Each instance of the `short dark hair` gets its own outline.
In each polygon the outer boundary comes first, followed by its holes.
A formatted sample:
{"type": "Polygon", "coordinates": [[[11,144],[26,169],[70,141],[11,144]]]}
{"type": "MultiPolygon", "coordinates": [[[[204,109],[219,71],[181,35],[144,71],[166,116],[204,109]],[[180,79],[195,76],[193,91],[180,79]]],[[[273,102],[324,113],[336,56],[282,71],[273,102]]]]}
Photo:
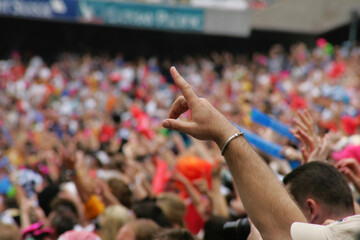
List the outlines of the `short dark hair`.
{"type": "Polygon", "coordinates": [[[342,175],[336,168],[329,164],[320,162],[311,162],[297,168],[287,175],[283,180],[284,184],[286,185],[290,184],[289,188],[291,193],[300,206],[304,204],[306,199],[310,197],[324,204],[330,208],[334,214],[354,214],[354,209],[352,193],[345,179],[342,175]]]}
{"type": "Polygon", "coordinates": [[[77,223],[77,217],[75,213],[69,207],[63,206],[58,206],[53,212],[55,213],[53,218],[51,220],[51,225],[55,230],[55,235],[58,236],[67,231],[72,230],[77,223]]]}
{"type": "Polygon", "coordinates": [[[65,207],[72,211],[78,219],[79,215],[79,213],[77,207],[73,201],[65,198],[59,197],[57,197],[53,199],[50,204],[51,210],[57,210],[59,208],[65,207]]]}
{"type": "Polygon", "coordinates": [[[59,186],[54,184],[53,184],[44,188],[42,192],[38,194],[38,197],[39,205],[43,210],[46,216],[48,216],[50,212],[52,207],[51,204],[52,202],[56,197],[60,190],[59,186]]]}
{"type": "Polygon", "coordinates": [[[150,200],[144,200],[146,201],[139,202],[134,205],[133,210],[133,211],[135,215],[138,219],[144,218],[142,219],[150,219],[152,220],[160,226],[163,227],[171,227],[170,223],[166,218],[164,214],[159,206],[157,206],[155,202],[150,200]]]}

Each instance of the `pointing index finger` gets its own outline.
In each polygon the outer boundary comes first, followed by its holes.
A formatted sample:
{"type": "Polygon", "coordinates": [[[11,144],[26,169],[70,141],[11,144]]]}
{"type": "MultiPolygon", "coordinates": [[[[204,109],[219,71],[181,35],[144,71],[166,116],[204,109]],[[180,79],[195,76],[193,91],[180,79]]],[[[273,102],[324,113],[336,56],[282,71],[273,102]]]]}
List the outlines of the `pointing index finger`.
{"type": "Polygon", "coordinates": [[[170,72],[173,78],[175,83],[178,87],[182,93],[189,105],[190,107],[194,101],[198,98],[194,91],[193,90],[190,84],[186,82],[176,69],[174,66],[170,68],[170,72]]]}

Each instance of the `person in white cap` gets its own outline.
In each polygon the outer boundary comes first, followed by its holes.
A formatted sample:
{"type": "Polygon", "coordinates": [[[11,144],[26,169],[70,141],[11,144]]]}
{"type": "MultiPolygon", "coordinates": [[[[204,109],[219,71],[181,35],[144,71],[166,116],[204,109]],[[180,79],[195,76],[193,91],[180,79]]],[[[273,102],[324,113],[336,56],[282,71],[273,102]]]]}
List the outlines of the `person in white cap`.
{"type": "MultiPolygon", "coordinates": [[[[304,215],[285,189],[262,159],[257,154],[245,139],[243,133],[241,132],[206,100],[197,96],[191,87],[181,76],[173,66],[170,71],[175,83],[179,88],[182,94],[175,101],[170,109],[168,118],[163,121],[163,127],[183,132],[201,140],[212,140],[216,142],[225,158],[233,177],[237,189],[249,216],[256,227],[259,231],[263,239],[279,239],[283,240],[290,239],[311,239],[306,236],[292,236],[290,230],[293,224],[299,226],[318,227],[307,223],[308,222],[304,215]],[[177,118],[190,109],[191,119],[187,121],[177,118]]],[[[328,239],[323,234],[319,239],[328,239]]]]}

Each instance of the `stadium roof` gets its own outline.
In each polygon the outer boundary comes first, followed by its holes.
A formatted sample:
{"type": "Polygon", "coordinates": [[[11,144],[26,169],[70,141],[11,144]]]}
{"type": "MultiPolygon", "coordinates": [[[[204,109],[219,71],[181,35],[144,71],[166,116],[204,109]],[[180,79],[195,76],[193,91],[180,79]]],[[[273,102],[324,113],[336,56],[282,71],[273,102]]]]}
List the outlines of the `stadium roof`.
{"type": "Polygon", "coordinates": [[[316,34],[320,34],[349,23],[351,12],[356,11],[360,14],[360,0],[284,0],[282,1],[276,1],[268,7],[262,10],[254,10],[251,15],[251,28],[257,30],[275,30],[289,32],[316,34]]]}

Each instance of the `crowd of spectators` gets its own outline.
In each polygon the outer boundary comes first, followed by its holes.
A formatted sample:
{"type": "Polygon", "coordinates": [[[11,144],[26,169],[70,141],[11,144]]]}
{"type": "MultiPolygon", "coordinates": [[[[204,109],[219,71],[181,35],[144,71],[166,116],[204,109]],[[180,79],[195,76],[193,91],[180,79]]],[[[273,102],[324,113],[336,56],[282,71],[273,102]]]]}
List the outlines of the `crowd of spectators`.
{"type": "MultiPolygon", "coordinates": [[[[15,50],[8,59],[0,60],[0,129],[0,239],[117,239],[121,240],[160,239],[225,239],[234,232],[223,230],[224,224],[239,219],[246,220],[246,210],[233,184],[232,177],[216,144],[197,140],[183,133],[163,128],[161,122],[165,119],[174,100],[179,93],[169,72],[170,66],[175,65],[199,96],[204,97],[229,119],[264,139],[283,146],[283,155],[290,161],[297,160],[303,164],[314,160],[327,161],[338,168],[352,187],[355,199],[359,197],[360,185],[359,125],[360,93],[360,49],[344,46],[333,46],[324,39],[319,39],[312,50],[303,43],[294,44],[287,52],[281,45],[274,45],[267,54],[255,53],[250,58],[225,52],[216,52],[200,57],[185,56],[183,60],[174,62],[169,59],[145,58],[129,61],[121,54],[111,57],[64,53],[52,64],[44,62],[40,56],[26,58],[15,50]],[[288,125],[299,142],[293,142],[275,133],[272,129],[261,126],[251,121],[251,111],[254,107],[288,125]]],[[[280,178],[292,171],[289,162],[262,153],[260,148],[259,152],[280,178]]],[[[183,118],[191,116],[187,111],[183,118]]]]}

